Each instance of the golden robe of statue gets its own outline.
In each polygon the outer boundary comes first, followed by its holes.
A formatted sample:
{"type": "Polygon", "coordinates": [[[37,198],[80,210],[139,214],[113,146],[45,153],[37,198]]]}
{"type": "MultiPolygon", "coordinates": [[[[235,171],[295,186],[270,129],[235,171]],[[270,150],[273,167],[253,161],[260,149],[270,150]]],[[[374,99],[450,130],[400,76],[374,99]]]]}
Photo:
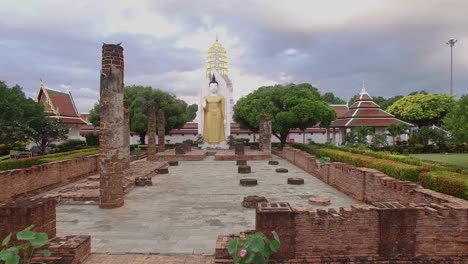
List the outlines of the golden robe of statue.
{"type": "Polygon", "coordinates": [[[224,97],[217,95],[213,96],[208,96],[204,97],[206,102],[206,106],[204,110],[204,118],[203,137],[204,141],[210,144],[217,144],[226,140],[225,137],[225,130],[224,126],[225,114],[225,101],[224,97]]]}

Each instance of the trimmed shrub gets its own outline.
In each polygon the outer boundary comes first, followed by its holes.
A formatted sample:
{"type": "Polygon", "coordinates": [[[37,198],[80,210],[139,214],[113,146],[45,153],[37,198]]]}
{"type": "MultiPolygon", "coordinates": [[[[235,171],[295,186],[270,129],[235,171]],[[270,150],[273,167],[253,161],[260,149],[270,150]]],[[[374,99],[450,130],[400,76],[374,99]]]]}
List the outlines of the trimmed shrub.
{"type": "Polygon", "coordinates": [[[68,152],[64,152],[52,154],[41,156],[37,156],[29,158],[22,159],[1,161],[0,164],[0,171],[6,170],[17,169],[25,168],[50,162],[63,160],[76,158],[86,156],[97,154],[100,152],[97,148],[90,148],[88,149],[79,150],[68,152]]]}
{"type": "Polygon", "coordinates": [[[468,174],[461,174],[453,172],[447,171],[433,171],[431,172],[425,172],[420,175],[419,180],[422,186],[429,189],[442,193],[450,195],[464,199],[468,199],[468,174]]]}
{"type": "MultiPolygon", "coordinates": [[[[366,167],[376,169],[392,177],[402,180],[417,182],[421,171],[427,171],[427,168],[419,166],[407,164],[391,160],[380,159],[373,157],[357,154],[339,150],[338,149],[314,148],[310,146],[303,145],[299,148],[309,153],[317,155],[321,157],[324,156],[330,157],[332,161],[347,163],[357,167],[366,167]]],[[[298,146],[294,144],[293,147],[298,146]]]]}
{"type": "Polygon", "coordinates": [[[99,135],[94,133],[90,133],[85,135],[86,140],[86,144],[89,146],[99,146],[99,135]]]}
{"type": "Polygon", "coordinates": [[[81,140],[73,139],[69,139],[71,140],[66,140],[66,141],[62,143],[57,146],[60,151],[69,151],[78,150],[83,148],[86,146],[86,142],[81,140]]]}

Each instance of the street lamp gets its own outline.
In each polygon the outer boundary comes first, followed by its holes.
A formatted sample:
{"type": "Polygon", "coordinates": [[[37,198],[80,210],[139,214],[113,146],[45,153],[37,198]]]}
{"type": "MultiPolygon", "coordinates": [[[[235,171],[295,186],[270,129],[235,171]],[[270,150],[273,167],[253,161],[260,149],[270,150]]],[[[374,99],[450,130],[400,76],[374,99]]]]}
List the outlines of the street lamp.
{"type": "Polygon", "coordinates": [[[452,95],[453,91],[453,47],[458,40],[453,38],[450,38],[446,44],[450,46],[451,50],[451,55],[450,72],[451,75],[450,80],[450,95],[452,95]]]}

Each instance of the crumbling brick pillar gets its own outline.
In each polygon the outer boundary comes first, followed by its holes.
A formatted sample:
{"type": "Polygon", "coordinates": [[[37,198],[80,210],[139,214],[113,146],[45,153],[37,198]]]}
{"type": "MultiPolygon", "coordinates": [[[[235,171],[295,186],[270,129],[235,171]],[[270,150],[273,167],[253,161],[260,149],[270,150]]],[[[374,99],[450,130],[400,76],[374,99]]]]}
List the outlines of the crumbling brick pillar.
{"type": "Polygon", "coordinates": [[[157,119],[158,125],[158,151],[161,152],[165,151],[165,118],[164,111],[163,109],[159,109],[158,112],[158,121],[157,119]]]}
{"type": "Polygon", "coordinates": [[[157,147],[156,142],[156,112],[155,105],[151,103],[148,107],[147,120],[147,125],[148,145],[147,156],[147,160],[152,161],[156,160],[157,147]]]}
{"type": "Polygon", "coordinates": [[[123,158],[125,155],[122,150],[124,143],[124,109],[123,105],[124,77],[124,65],[123,48],[118,44],[103,44],[102,49],[102,67],[100,81],[100,153],[98,165],[98,169],[100,174],[100,208],[116,208],[124,205],[122,180],[123,174],[123,158]]]}
{"type": "Polygon", "coordinates": [[[271,239],[273,238],[271,231],[276,231],[278,234],[281,241],[281,246],[277,253],[273,254],[272,258],[277,259],[291,259],[295,257],[296,253],[296,231],[295,214],[288,203],[259,203],[256,208],[256,224],[255,228],[256,232],[262,232],[271,239]]]}
{"type": "MultiPolygon", "coordinates": [[[[56,201],[52,198],[34,198],[32,199],[22,200],[6,203],[0,203],[0,241],[10,233],[16,234],[18,232],[31,225],[34,225],[34,231],[47,233],[49,238],[50,239],[56,236],[56,201]]],[[[15,235],[13,239],[17,238],[15,235]]]]}
{"type": "Polygon", "coordinates": [[[129,117],[128,102],[124,101],[124,126],[123,135],[124,143],[122,149],[123,149],[124,157],[124,168],[128,168],[130,165],[130,137],[129,139],[130,134],[129,121],[129,117]]]}
{"type": "Polygon", "coordinates": [[[271,153],[271,146],[272,126],[272,121],[265,116],[263,114],[260,118],[259,131],[259,138],[260,136],[259,143],[259,150],[265,152],[271,153]]]}

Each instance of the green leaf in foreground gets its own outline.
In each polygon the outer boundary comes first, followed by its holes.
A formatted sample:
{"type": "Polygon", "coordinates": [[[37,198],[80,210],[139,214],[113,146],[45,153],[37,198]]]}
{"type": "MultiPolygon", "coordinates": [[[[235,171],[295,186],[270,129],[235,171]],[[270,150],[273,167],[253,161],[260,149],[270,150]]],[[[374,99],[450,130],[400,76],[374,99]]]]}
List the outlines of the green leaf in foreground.
{"type": "Polygon", "coordinates": [[[232,255],[237,252],[238,245],[239,241],[238,239],[234,239],[230,241],[228,247],[228,252],[231,256],[232,255]]]}

